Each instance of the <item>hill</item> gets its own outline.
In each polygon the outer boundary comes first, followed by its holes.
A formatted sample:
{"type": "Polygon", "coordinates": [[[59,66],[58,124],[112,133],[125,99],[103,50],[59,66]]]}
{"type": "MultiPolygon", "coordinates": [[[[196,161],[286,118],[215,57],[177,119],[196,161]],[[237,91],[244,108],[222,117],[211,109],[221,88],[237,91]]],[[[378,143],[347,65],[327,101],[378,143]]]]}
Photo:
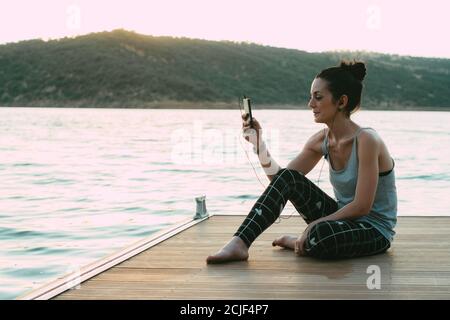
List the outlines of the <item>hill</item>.
{"type": "Polygon", "coordinates": [[[48,41],[36,40],[0,45],[0,105],[7,106],[122,107],[155,107],[236,106],[237,98],[245,93],[259,106],[305,106],[308,100],[311,81],[320,70],[337,64],[342,59],[360,59],[366,62],[368,71],[363,94],[363,108],[389,108],[418,107],[425,109],[437,109],[450,106],[450,59],[426,58],[359,52],[338,52],[310,53],[303,51],[227,41],[209,41],[196,39],[146,36],[123,30],[116,30],[111,32],[94,33],[83,36],[48,41]]]}

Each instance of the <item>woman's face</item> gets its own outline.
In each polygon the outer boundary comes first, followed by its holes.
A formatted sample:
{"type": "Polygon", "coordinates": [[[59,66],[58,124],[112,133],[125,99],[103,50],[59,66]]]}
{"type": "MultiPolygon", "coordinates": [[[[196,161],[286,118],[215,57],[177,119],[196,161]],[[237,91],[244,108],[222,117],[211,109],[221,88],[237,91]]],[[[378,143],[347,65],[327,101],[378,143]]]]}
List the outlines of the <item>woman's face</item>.
{"type": "Polygon", "coordinates": [[[316,123],[326,123],[330,122],[335,115],[337,110],[337,103],[333,103],[333,97],[331,93],[327,87],[327,81],[320,78],[315,78],[311,86],[310,99],[308,105],[312,110],[314,114],[314,119],[316,123]]]}

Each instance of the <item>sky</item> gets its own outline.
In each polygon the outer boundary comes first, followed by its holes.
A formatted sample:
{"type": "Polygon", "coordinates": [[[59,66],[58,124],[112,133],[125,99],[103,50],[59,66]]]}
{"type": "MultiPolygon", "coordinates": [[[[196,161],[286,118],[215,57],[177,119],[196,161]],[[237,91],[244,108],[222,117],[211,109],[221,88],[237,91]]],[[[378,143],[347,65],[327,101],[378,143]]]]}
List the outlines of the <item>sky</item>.
{"type": "Polygon", "coordinates": [[[449,16],[450,0],[309,0],[125,0],[0,0],[0,44],[38,38],[46,40],[103,31],[108,31],[120,28],[148,35],[197,38],[211,40],[225,40],[250,42],[278,47],[298,49],[313,52],[336,50],[357,50],[417,56],[450,58],[450,45],[448,39],[450,28],[449,16]]]}

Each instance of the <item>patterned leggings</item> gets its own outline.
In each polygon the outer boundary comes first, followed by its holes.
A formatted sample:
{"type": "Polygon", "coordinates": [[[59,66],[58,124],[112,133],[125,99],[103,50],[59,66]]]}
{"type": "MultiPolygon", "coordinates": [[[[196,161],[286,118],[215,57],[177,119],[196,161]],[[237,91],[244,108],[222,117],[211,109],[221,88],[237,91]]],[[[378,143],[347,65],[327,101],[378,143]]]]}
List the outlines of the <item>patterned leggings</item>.
{"type": "MultiPolygon", "coordinates": [[[[285,168],[280,170],[273,178],[271,182],[252,208],[250,212],[234,235],[240,237],[249,247],[256,238],[266,229],[276,221],[287,202],[289,200],[308,224],[315,220],[333,213],[338,210],[337,202],[329,196],[302,174],[298,171],[285,168]]],[[[390,247],[390,243],[381,233],[368,223],[345,219],[346,220],[326,221],[318,223],[312,227],[307,236],[305,243],[305,250],[309,256],[325,259],[348,258],[376,254],[384,252],[390,247]]]]}

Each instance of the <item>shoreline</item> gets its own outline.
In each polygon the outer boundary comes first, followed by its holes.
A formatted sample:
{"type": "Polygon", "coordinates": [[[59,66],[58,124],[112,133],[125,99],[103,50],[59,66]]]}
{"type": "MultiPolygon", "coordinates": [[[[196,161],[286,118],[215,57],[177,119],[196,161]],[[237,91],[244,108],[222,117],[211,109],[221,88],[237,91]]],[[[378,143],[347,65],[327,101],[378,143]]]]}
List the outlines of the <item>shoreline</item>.
{"type": "MultiPolygon", "coordinates": [[[[63,106],[41,104],[33,105],[0,105],[0,108],[56,108],[67,109],[71,108],[78,109],[166,109],[181,110],[185,109],[212,110],[236,110],[240,108],[236,104],[214,103],[206,104],[208,103],[163,103],[165,102],[157,104],[151,104],[139,106],[118,106],[114,105],[108,106],[82,106],[74,104],[66,104],[63,106]]],[[[448,112],[450,111],[450,107],[431,107],[409,106],[393,106],[387,107],[361,107],[360,111],[441,111],[448,112]]],[[[304,105],[258,105],[254,110],[309,110],[310,108],[304,105]]]]}

